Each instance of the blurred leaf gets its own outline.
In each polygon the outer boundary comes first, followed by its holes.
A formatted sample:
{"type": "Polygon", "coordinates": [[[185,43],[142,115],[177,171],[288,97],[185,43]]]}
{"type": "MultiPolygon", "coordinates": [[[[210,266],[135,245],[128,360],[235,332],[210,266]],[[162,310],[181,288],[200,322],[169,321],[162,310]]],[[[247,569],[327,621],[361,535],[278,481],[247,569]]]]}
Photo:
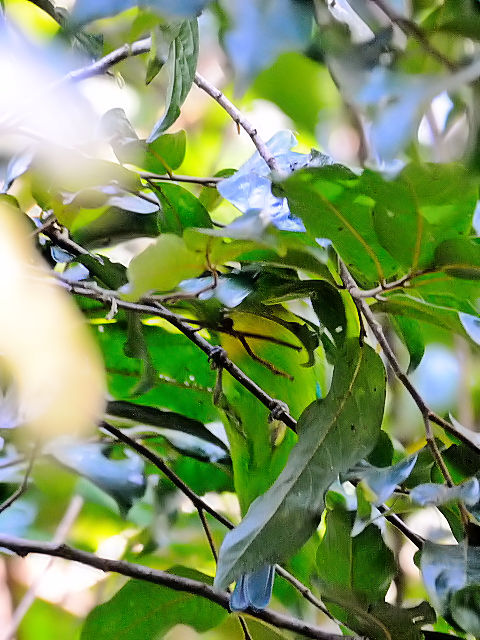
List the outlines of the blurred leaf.
{"type": "Polygon", "coordinates": [[[298,424],[299,440],[291,452],[285,468],[270,489],[254,501],[240,525],[226,535],[221,548],[215,583],[221,588],[241,575],[289,556],[309,538],[318,525],[324,506],[324,492],[339,473],[348,469],[372,449],[377,439],[383,413],[385,386],[385,371],[379,356],[368,346],[359,347],[358,337],[348,340],[339,355],[330,391],[325,400],[312,403],[303,413],[298,424]],[[368,395],[370,401],[367,405],[360,399],[368,395]]]}
{"type": "MultiPolygon", "coordinates": [[[[159,198],[161,203],[161,210],[158,215],[158,224],[159,230],[163,233],[174,233],[181,236],[185,228],[196,227],[210,228],[213,226],[209,214],[199,199],[186,189],[176,184],[163,182],[155,184],[155,192],[159,198]]],[[[156,141],[162,139],[163,136],[156,141]]]]}
{"type": "MultiPolygon", "coordinates": [[[[206,209],[210,212],[214,210],[218,206],[222,200],[222,197],[219,193],[217,187],[210,187],[204,186],[201,190],[199,196],[199,200],[206,209]]],[[[235,169],[224,169],[215,173],[214,177],[226,178],[231,176],[235,173],[235,169]]]]}
{"type": "Polygon", "coordinates": [[[34,152],[32,148],[27,148],[22,152],[15,155],[11,158],[7,166],[4,177],[4,184],[1,193],[7,193],[14,181],[28,170],[34,158],[34,152]]]}
{"type": "Polygon", "coordinates": [[[170,172],[180,166],[185,156],[186,146],[186,135],[184,129],[172,134],[161,135],[151,143],[139,138],[127,118],[123,109],[114,108],[104,114],[101,121],[101,126],[111,145],[116,156],[120,162],[134,165],[153,173],[161,173],[170,172]]]}
{"type": "Polygon", "coordinates": [[[480,317],[471,315],[464,313],[459,313],[459,317],[463,327],[469,336],[476,344],[480,344],[480,317]]]}
{"type": "MultiPolygon", "coordinates": [[[[184,592],[174,590],[163,586],[137,580],[131,580],[107,602],[95,608],[86,619],[80,640],[111,640],[112,636],[121,636],[123,640],[136,640],[140,637],[145,640],[156,640],[162,637],[172,628],[178,624],[188,625],[200,633],[216,627],[227,616],[227,612],[219,606],[203,598],[184,592]]],[[[197,571],[183,567],[173,567],[169,573],[209,584],[212,580],[207,576],[197,571]]]]}
{"type": "Polygon", "coordinates": [[[352,538],[352,528],[355,517],[354,513],[347,511],[338,505],[335,509],[328,511],[325,520],[326,532],[318,548],[317,557],[317,565],[322,593],[327,599],[331,588],[335,591],[339,589],[353,594],[365,603],[369,604],[383,599],[396,573],[394,558],[392,553],[385,543],[377,526],[371,524],[358,535],[352,538]]]}
{"type": "Polygon", "coordinates": [[[451,610],[450,602],[455,593],[468,586],[480,584],[480,547],[469,546],[467,542],[464,540],[456,545],[441,545],[426,541],[423,547],[421,555],[421,569],[424,583],[430,598],[431,603],[440,615],[447,617],[451,610]]]}
{"type": "Polygon", "coordinates": [[[0,513],[0,530],[2,535],[19,536],[24,536],[35,519],[38,509],[38,505],[31,501],[22,498],[17,500],[7,509],[0,513]]]}
{"type": "Polygon", "coordinates": [[[474,505],[480,501],[480,486],[477,478],[473,478],[461,484],[450,487],[440,484],[420,484],[411,489],[410,494],[412,501],[422,506],[439,506],[451,502],[461,500],[468,506],[474,505]]]}
{"type": "Polygon", "coordinates": [[[258,75],[253,85],[253,95],[270,101],[276,104],[303,130],[314,133],[318,124],[322,109],[338,108],[340,103],[338,91],[327,69],[299,53],[290,51],[280,55],[274,63],[258,75]],[[288,76],[289,82],[284,81],[288,76]]]}
{"type": "Polygon", "coordinates": [[[155,242],[133,258],[128,267],[128,275],[131,288],[128,295],[132,299],[139,299],[146,293],[150,291],[170,291],[183,280],[199,275],[205,267],[205,255],[201,253],[192,251],[187,248],[182,238],[172,234],[163,234],[155,242]]]}
{"type": "Polygon", "coordinates": [[[210,0],[145,0],[141,2],[137,0],[102,0],[101,5],[95,0],[77,0],[72,15],[72,20],[77,24],[87,23],[97,19],[115,15],[132,7],[141,6],[151,7],[154,10],[172,16],[192,16],[198,14],[210,0]]]}
{"type": "Polygon", "coordinates": [[[180,114],[180,108],[185,100],[191,88],[195,75],[198,57],[198,27],[196,18],[183,22],[177,36],[171,43],[168,58],[165,65],[168,71],[169,81],[167,91],[165,111],[162,117],[155,125],[146,143],[151,143],[157,139],[161,133],[167,129],[176,121],[180,114]]]}
{"type": "Polygon", "coordinates": [[[103,410],[105,381],[103,364],[99,350],[72,299],[53,282],[45,265],[36,252],[30,237],[30,228],[25,224],[21,213],[8,196],[0,196],[0,221],[2,229],[0,236],[0,272],[9,276],[0,278],[0,298],[9,312],[0,314],[0,350],[2,354],[2,376],[7,370],[18,395],[18,404],[22,412],[22,421],[30,427],[32,436],[40,440],[63,433],[79,434],[90,431],[103,410]]]}
{"type": "Polygon", "coordinates": [[[124,517],[135,500],[141,498],[144,494],[146,485],[143,471],[144,467],[143,462],[139,456],[125,448],[126,459],[114,460],[107,457],[104,453],[106,446],[98,443],[84,443],[68,439],[58,439],[49,444],[47,451],[61,464],[87,478],[104,491],[113,497],[118,504],[121,513],[124,517]]]}
{"type": "Polygon", "coordinates": [[[272,64],[279,54],[287,50],[298,50],[304,48],[310,39],[312,28],[313,8],[310,2],[297,2],[290,0],[278,0],[266,3],[257,3],[253,0],[231,0],[222,3],[228,16],[229,28],[224,37],[225,46],[237,76],[237,85],[243,89],[259,71],[272,64]]]}

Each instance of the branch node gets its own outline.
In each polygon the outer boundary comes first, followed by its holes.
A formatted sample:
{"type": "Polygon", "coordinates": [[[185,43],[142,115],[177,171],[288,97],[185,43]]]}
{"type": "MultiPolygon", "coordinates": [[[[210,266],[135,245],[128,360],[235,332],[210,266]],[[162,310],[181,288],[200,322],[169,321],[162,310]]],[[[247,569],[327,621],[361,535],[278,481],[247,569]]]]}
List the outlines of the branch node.
{"type": "Polygon", "coordinates": [[[228,356],[227,353],[223,347],[216,345],[212,345],[210,353],[208,357],[208,360],[212,369],[222,369],[228,360],[228,356]]]}

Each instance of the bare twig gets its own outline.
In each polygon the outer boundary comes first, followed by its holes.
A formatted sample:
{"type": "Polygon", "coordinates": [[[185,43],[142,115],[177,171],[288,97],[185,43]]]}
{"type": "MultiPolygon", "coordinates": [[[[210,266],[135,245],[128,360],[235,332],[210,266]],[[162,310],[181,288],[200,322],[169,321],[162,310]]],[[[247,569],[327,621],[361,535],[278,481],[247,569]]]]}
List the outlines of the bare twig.
{"type": "MultiPolygon", "coordinates": [[[[228,114],[237,125],[245,130],[251,139],[258,152],[272,171],[280,172],[280,168],[275,158],[271,153],[255,128],[235,105],[217,88],[197,72],[194,78],[195,84],[214,99],[228,114]]],[[[72,81],[76,82],[97,75],[101,75],[115,65],[129,57],[140,55],[148,52],[151,47],[151,38],[149,37],[130,44],[126,44],[93,63],[67,74],[62,81],[72,81]]]]}
{"type": "Polygon", "coordinates": [[[10,497],[5,500],[0,506],[0,514],[12,505],[12,504],[24,494],[27,488],[29,479],[31,473],[38,449],[38,445],[35,444],[30,455],[28,463],[22,482],[19,486],[10,497]]]}
{"type": "Polygon", "coordinates": [[[170,181],[197,184],[209,187],[216,188],[217,184],[224,179],[221,177],[205,177],[171,174],[163,174],[165,175],[145,172],[139,172],[139,176],[143,179],[149,181],[170,181]]]}
{"type": "MultiPolygon", "coordinates": [[[[160,585],[174,590],[193,594],[215,603],[228,611],[229,607],[229,594],[223,591],[219,591],[207,584],[133,563],[105,558],[66,545],[53,542],[41,542],[28,540],[11,536],[0,535],[0,547],[6,548],[22,557],[34,553],[62,558],[93,567],[105,572],[114,572],[132,578],[160,585]]],[[[273,625],[278,628],[290,630],[305,637],[320,640],[348,640],[348,636],[342,636],[325,632],[317,626],[311,625],[301,620],[269,610],[258,610],[248,609],[245,613],[252,617],[273,625]]]]}
{"type": "MultiPolygon", "coordinates": [[[[402,384],[406,389],[416,404],[422,416],[424,422],[426,439],[435,460],[448,486],[453,486],[453,482],[447,467],[444,462],[435,440],[430,421],[437,417],[427,405],[417,390],[406,375],[401,368],[396,356],[384,334],[383,330],[366,301],[363,298],[353,297],[358,307],[372,331],[381,347],[393,371],[402,384]]],[[[355,281],[342,261],[340,261],[340,275],[345,286],[348,291],[353,291],[354,296],[357,286],[355,281]]],[[[460,509],[464,526],[468,521],[468,513],[460,502],[460,509]]],[[[452,425],[449,425],[448,432],[456,431],[452,425]]]]}
{"type": "Polygon", "coordinates": [[[296,421],[285,408],[284,404],[269,395],[230,360],[224,350],[210,344],[206,339],[199,335],[197,330],[181,319],[174,313],[156,302],[152,304],[136,303],[127,302],[117,297],[115,293],[98,287],[92,287],[86,283],[78,284],[61,278],[60,281],[74,294],[95,299],[103,304],[111,305],[114,299],[118,307],[163,318],[173,325],[206,354],[211,361],[219,364],[271,411],[276,411],[276,417],[294,431],[296,427],[296,421]]]}

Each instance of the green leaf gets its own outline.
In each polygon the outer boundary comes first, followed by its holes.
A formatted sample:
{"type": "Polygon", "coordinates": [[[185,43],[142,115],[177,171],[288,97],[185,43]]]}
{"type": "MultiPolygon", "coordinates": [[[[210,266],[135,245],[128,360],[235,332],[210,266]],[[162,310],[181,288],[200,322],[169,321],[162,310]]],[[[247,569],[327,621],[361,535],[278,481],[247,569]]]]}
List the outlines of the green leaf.
{"type": "Polygon", "coordinates": [[[107,404],[106,413],[116,417],[126,419],[138,424],[145,424],[154,426],[164,429],[179,431],[196,437],[214,445],[223,450],[224,454],[228,454],[228,449],[222,440],[215,436],[202,422],[172,411],[165,411],[155,407],[136,404],[124,401],[109,401],[107,404]]]}
{"type": "MultiPolygon", "coordinates": [[[[159,230],[163,233],[173,233],[181,235],[186,228],[195,227],[211,228],[213,226],[209,214],[199,199],[186,189],[176,184],[163,182],[156,184],[155,191],[161,202],[161,210],[158,215],[158,222],[159,230]]],[[[163,136],[157,140],[162,140],[163,136]]]]}
{"type": "Polygon", "coordinates": [[[167,129],[175,122],[180,114],[180,109],[190,90],[195,76],[198,56],[198,27],[196,18],[183,22],[178,34],[171,44],[166,65],[168,71],[169,81],[167,91],[165,112],[161,119],[156,123],[146,143],[152,143],[167,129]]]}
{"type": "Polygon", "coordinates": [[[98,443],[82,443],[69,438],[63,438],[51,442],[48,447],[48,453],[64,466],[87,478],[104,491],[113,497],[118,504],[121,514],[125,516],[135,500],[142,497],[145,491],[146,485],[143,471],[144,467],[143,462],[139,456],[126,448],[125,452],[127,457],[121,460],[114,460],[107,457],[104,452],[105,446],[98,443]]]}
{"type": "Polygon", "coordinates": [[[350,592],[366,603],[372,603],[383,599],[396,573],[396,569],[393,555],[390,549],[386,546],[378,527],[371,523],[358,535],[352,538],[352,529],[355,518],[355,514],[344,509],[338,505],[335,509],[328,512],[325,520],[326,532],[318,548],[317,557],[318,574],[322,584],[321,591],[328,598],[329,588],[335,590],[340,589],[350,592]]]}
{"type": "Polygon", "coordinates": [[[142,214],[111,207],[94,220],[80,227],[75,228],[72,232],[72,238],[82,246],[90,248],[103,247],[103,246],[139,237],[154,237],[158,236],[157,213],[147,214],[142,214]]]}
{"type": "Polygon", "coordinates": [[[447,240],[438,246],[435,251],[435,266],[454,277],[477,280],[480,279],[480,239],[458,238],[447,240]]]}
{"type": "Polygon", "coordinates": [[[468,586],[456,592],[450,600],[450,606],[452,618],[461,629],[477,637],[480,635],[480,584],[468,586]]]}
{"type": "Polygon", "coordinates": [[[324,493],[339,473],[344,472],[371,451],[378,437],[383,414],[385,395],[385,371],[380,357],[367,345],[359,346],[358,338],[351,338],[339,353],[330,391],[325,400],[313,402],[303,413],[298,424],[299,440],[292,450],[284,469],[271,488],[253,502],[247,514],[238,527],[227,534],[221,547],[215,583],[218,587],[225,587],[241,575],[290,556],[310,537],[318,525],[324,506],[324,493]]]}
{"type": "Polygon", "coordinates": [[[375,201],[374,218],[374,226],[381,243],[404,268],[422,269],[433,265],[435,249],[442,241],[464,235],[469,233],[478,195],[478,188],[465,168],[460,165],[411,163],[392,181],[386,181],[380,175],[368,170],[362,175],[359,188],[375,201]]]}
{"type": "Polygon", "coordinates": [[[395,329],[397,334],[405,345],[410,356],[410,360],[407,372],[408,374],[414,371],[419,365],[423,357],[425,350],[425,345],[423,340],[419,322],[414,319],[399,315],[395,317],[391,317],[391,321],[395,329]]]}
{"type": "Polygon", "coordinates": [[[132,395],[140,395],[151,389],[155,381],[156,373],[144,336],[140,315],[132,311],[127,313],[127,339],[124,346],[124,352],[127,357],[140,359],[141,365],[141,377],[136,387],[132,391],[132,395]]]}
{"type": "MultiPolygon", "coordinates": [[[[124,640],[157,640],[164,637],[170,629],[179,624],[188,625],[200,633],[216,627],[227,616],[227,612],[220,606],[202,598],[188,593],[171,589],[167,587],[137,580],[131,580],[107,602],[95,608],[86,619],[81,636],[81,640],[109,640],[113,637],[120,637],[124,640]]],[[[208,583],[212,582],[209,577],[197,571],[183,567],[174,567],[168,572],[190,579],[208,583]]]]}
{"type": "MultiPolygon", "coordinates": [[[[149,392],[135,398],[135,403],[166,409],[206,422],[211,422],[219,419],[218,413],[212,402],[212,393],[215,382],[215,374],[211,369],[205,355],[182,334],[165,330],[164,321],[154,318],[145,320],[144,335],[157,374],[155,385],[149,392]]],[[[102,324],[97,334],[97,340],[101,348],[106,367],[109,392],[114,399],[131,400],[132,386],[139,380],[141,373],[141,364],[137,359],[125,358],[124,347],[126,336],[126,328],[122,322],[102,324]]]]}
{"type": "Polygon", "coordinates": [[[398,273],[399,265],[380,244],[373,223],[374,201],[368,194],[362,194],[360,178],[346,168],[339,165],[299,170],[281,184],[288,201],[292,213],[302,219],[309,234],[314,238],[326,238],[330,239],[354,276],[365,287],[394,276],[398,273]]]}
{"type": "Polygon", "coordinates": [[[422,631],[422,626],[436,621],[435,613],[426,601],[413,608],[402,608],[393,606],[385,602],[377,602],[366,609],[362,603],[349,598],[345,594],[343,598],[338,596],[335,601],[342,606],[336,606],[328,602],[328,608],[333,615],[344,622],[348,627],[370,640],[424,640],[424,635],[422,631]]]}
{"type": "Polygon", "coordinates": [[[101,121],[102,130],[109,141],[116,156],[121,163],[131,164],[153,173],[161,173],[170,172],[180,166],[185,156],[186,146],[186,134],[183,129],[175,133],[161,135],[151,143],[139,138],[128,119],[123,109],[119,108],[113,108],[104,114],[101,121]]]}
{"type": "Polygon", "coordinates": [[[128,295],[130,299],[138,299],[149,291],[170,291],[183,280],[199,275],[205,267],[205,255],[199,252],[192,251],[187,248],[182,238],[171,234],[162,234],[155,243],[133,258],[128,268],[128,275],[131,288],[128,295]]]}

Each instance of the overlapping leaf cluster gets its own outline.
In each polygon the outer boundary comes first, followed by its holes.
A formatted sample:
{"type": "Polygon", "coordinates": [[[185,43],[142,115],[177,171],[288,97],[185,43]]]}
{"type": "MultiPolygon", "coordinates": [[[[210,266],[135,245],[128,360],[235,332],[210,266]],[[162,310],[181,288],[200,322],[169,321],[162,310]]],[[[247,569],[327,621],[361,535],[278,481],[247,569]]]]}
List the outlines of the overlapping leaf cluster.
{"type": "MultiPolygon", "coordinates": [[[[109,109],[98,124],[105,156],[55,145],[55,171],[38,141],[16,154],[5,167],[2,199],[31,223],[34,244],[83,312],[103,356],[109,392],[97,435],[85,442],[64,437],[45,444],[33,472],[33,499],[22,498],[0,514],[0,535],[40,530],[77,491],[86,499],[86,519],[98,518],[110,532],[124,535],[127,559],[198,581],[224,589],[236,581],[238,609],[267,602],[273,573],[264,567],[282,562],[320,598],[342,629],[371,639],[422,640],[427,624],[439,631],[480,635],[478,529],[480,525],[480,441],[451,416],[449,433],[439,429],[437,443],[399,441],[386,396],[393,361],[382,356],[360,304],[367,304],[399,349],[402,342],[410,356],[409,373],[419,366],[431,333],[463,339],[473,353],[480,342],[480,245],[474,218],[478,200],[477,146],[464,161],[424,162],[414,139],[426,104],[444,90],[456,101],[450,118],[467,108],[457,90],[473,80],[476,60],[463,60],[446,74],[425,63],[418,36],[396,51],[395,33],[374,13],[347,2],[373,33],[366,45],[352,43],[352,31],[321,3],[282,0],[277,2],[96,2],[77,0],[71,16],[62,15],[60,40],[92,34],[110,19],[122,36],[126,19],[132,32],[151,38],[140,68],[150,90],[164,78],[163,115],[147,126],[135,127],[121,108],[109,109]],[[220,167],[212,177],[201,146],[220,140],[216,127],[202,122],[204,139],[182,116],[182,108],[197,77],[200,11],[203,17],[216,23],[240,90],[276,103],[300,131],[301,141],[322,138],[322,115],[334,106],[344,119],[367,119],[374,153],[368,168],[348,167],[316,149],[301,153],[291,131],[279,131],[244,163],[220,167]],[[214,541],[221,546],[216,567],[194,514],[187,513],[173,485],[150,463],[109,436],[108,422],[148,444],[196,494],[236,492],[242,519],[227,535],[217,522],[212,525],[214,541]],[[393,527],[410,535],[401,518],[431,506],[447,519],[455,544],[441,545],[409,532],[418,549],[423,585],[416,588],[422,602],[413,608],[385,598],[392,581],[401,589],[399,547],[392,551],[393,527]],[[260,402],[241,381],[222,370],[221,352],[271,398],[287,403],[288,409],[260,402]],[[304,96],[290,95],[282,67],[305,76],[304,96]],[[210,361],[191,337],[197,333],[211,344],[210,361]],[[313,88],[322,79],[332,93],[329,102],[313,88]],[[263,591],[254,580],[262,572],[270,577],[263,591]],[[195,165],[195,176],[175,175],[195,165]],[[281,418],[281,411],[289,413],[289,428],[281,418]]],[[[176,594],[167,588],[132,580],[88,615],[81,638],[159,638],[180,623],[231,638],[224,610],[192,593],[176,594]]],[[[416,13],[422,20],[422,39],[444,31],[446,57],[465,36],[477,41],[478,7],[472,1],[459,10],[449,0],[416,13]]],[[[27,463],[19,434],[25,419],[6,377],[0,414],[5,435],[0,480],[5,489],[20,482],[27,463]]],[[[277,580],[273,600],[299,615],[311,615],[299,593],[277,580]]],[[[274,637],[274,632],[255,622],[255,637],[274,637]]],[[[95,550],[93,539],[77,534],[76,543],[95,550]]],[[[54,4],[41,7],[59,21],[54,4]]],[[[222,104],[223,95],[216,89],[210,96],[222,104]]],[[[114,48],[106,33],[106,51],[114,48]]]]}

